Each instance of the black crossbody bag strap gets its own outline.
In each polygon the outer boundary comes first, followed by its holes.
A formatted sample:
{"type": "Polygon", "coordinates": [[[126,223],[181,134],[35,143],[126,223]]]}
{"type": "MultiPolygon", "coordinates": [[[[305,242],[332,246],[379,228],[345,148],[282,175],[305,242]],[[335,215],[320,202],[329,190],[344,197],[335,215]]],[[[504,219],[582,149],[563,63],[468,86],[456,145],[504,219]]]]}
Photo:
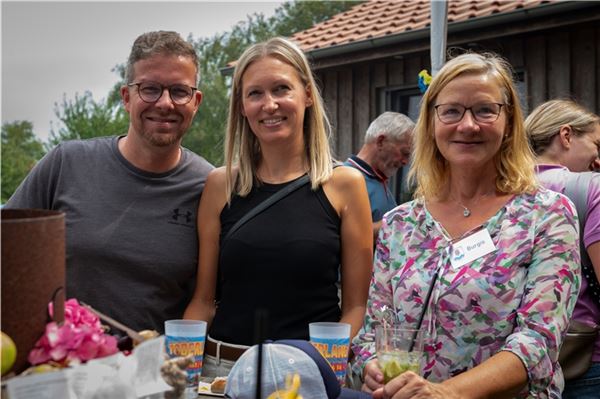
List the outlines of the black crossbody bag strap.
{"type": "Polygon", "coordinates": [[[309,175],[304,175],[292,183],[291,183],[268,198],[256,206],[236,222],[227,233],[223,240],[224,241],[230,238],[230,236],[251,219],[271,206],[309,182],[309,175]]]}

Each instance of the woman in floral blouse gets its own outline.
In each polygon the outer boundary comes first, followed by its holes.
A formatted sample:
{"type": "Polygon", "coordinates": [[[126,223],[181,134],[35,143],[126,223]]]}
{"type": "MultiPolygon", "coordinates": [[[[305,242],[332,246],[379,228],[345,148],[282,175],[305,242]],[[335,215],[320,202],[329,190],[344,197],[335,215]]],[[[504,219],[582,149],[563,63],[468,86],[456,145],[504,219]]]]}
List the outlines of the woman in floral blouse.
{"type": "Polygon", "coordinates": [[[410,176],[417,184],[415,200],[399,206],[385,215],[377,243],[368,307],[363,329],[354,340],[355,370],[364,379],[363,390],[373,392],[375,398],[481,398],[486,397],[559,398],[564,384],[561,370],[557,362],[559,348],[576,300],[580,282],[577,223],[572,203],[563,195],[537,187],[534,173],[534,160],[525,135],[520,108],[509,65],[497,56],[467,53],[450,60],[434,78],[424,96],[415,132],[415,151],[410,176]],[[396,321],[403,328],[417,328],[422,317],[421,328],[427,330],[421,376],[407,370],[383,386],[383,376],[376,359],[373,327],[381,323],[385,308],[394,310],[396,321]]]}

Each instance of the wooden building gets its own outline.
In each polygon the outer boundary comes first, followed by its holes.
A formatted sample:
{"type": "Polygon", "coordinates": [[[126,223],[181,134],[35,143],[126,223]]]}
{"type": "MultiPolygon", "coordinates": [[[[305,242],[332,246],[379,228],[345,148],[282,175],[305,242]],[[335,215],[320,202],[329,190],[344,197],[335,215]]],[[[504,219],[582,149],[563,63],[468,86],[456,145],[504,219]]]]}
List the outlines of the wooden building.
{"type": "MultiPolygon", "coordinates": [[[[338,158],[343,160],[361,147],[364,134],[371,120],[381,113],[390,110],[404,113],[416,120],[421,96],[417,85],[418,73],[423,69],[430,71],[430,0],[371,0],[358,5],[292,37],[309,56],[320,84],[329,116],[334,128],[333,147],[338,158]]],[[[546,100],[559,97],[574,99],[599,114],[600,109],[600,1],[559,1],[523,0],[482,1],[472,0],[449,0],[447,46],[449,53],[459,53],[467,49],[478,51],[493,51],[505,57],[513,66],[525,113],[546,100]]],[[[399,173],[396,189],[401,186],[402,173],[399,173]]]]}

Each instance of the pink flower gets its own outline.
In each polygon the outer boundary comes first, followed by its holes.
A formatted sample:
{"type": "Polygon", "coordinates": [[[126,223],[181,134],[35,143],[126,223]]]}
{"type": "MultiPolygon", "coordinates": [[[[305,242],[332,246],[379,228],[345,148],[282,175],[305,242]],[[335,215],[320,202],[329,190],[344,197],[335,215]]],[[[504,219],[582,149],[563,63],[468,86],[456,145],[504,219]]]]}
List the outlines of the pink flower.
{"type": "MultiPolygon", "coordinates": [[[[71,298],[65,302],[65,320],[69,321],[76,326],[84,325],[98,327],[96,328],[101,328],[101,324],[99,318],[94,314],[84,307],[80,306],[78,302],[75,298],[71,298]]],[[[53,316],[53,304],[51,301],[48,306],[48,309],[50,316],[53,316]]]]}
{"type": "MultiPolygon", "coordinates": [[[[54,361],[61,363],[68,363],[72,361],[83,362],[96,358],[108,356],[118,351],[116,338],[104,333],[99,319],[87,309],[79,305],[77,299],[69,299],[65,304],[65,323],[60,327],[54,322],[48,323],[44,333],[29,354],[28,361],[33,365],[54,361]]],[[[49,313],[53,316],[53,305],[49,303],[49,313]]]]}

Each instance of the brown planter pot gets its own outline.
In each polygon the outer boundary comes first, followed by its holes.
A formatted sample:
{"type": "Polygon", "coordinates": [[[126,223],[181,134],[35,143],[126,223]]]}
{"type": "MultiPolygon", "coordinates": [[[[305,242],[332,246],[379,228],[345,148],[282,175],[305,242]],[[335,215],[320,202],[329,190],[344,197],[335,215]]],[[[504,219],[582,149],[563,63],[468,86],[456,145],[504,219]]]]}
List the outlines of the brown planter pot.
{"type": "Polygon", "coordinates": [[[55,300],[55,321],[63,322],[64,316],[65,256],[65,220],[64,213],[56,211],[33,209],[1,209],[1,329],[13,339],[17,348],[17,358],[12,371],[19,373],[29,366],[27,359],[29,352],[44,332],[48,319],[48,302],[55,300]]]}

